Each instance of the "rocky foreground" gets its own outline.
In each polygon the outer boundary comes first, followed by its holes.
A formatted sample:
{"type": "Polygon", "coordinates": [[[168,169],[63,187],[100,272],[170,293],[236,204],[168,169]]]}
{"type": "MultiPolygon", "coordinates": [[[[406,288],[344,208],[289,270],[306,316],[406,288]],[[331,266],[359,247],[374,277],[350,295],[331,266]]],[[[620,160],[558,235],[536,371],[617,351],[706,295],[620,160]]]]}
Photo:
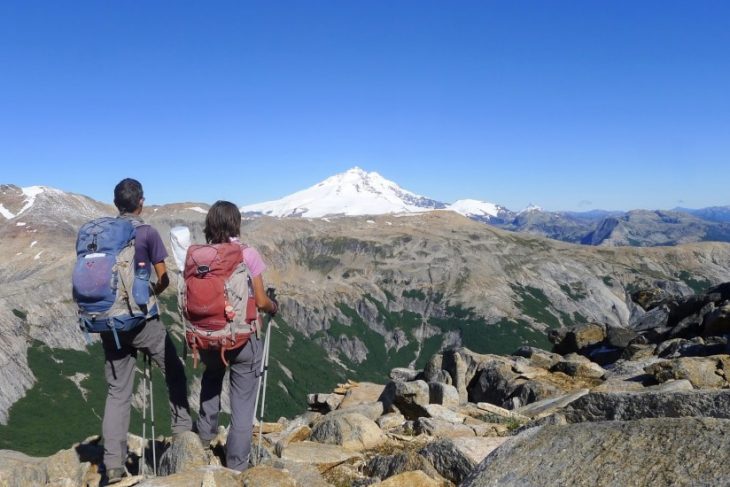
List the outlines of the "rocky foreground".
{"type": "MultiPolygon", "coordinates": [[[[393,368],[388,385],[348,382],[331,393],[309,395],[310,410],[294,419],[262,424],[262,438],[256,427],[254,455],[263,459],[241,475],[222,466],[227,431],[205,447],[193,432],[172,440],[160,438],[156,441],[157,477],[152,477],[152,445],[130,434],[129,478],[117,485],[162,486],[436,486],[653,485],[730,486],[730,360],[728,338],[730,331],[730,282],[693,297],[675,297],[658,288],[635,292],[632,298],[638,305],[628,328],[592,323],[551,331],[552,352],[524,346],[510,356],[483,355],[461,348],[434,355],[424,369],[393,368]]],[[[0,451],[0,486],[98,486],[102,480],[97,468],[102,454],[99,438],[92,438],[47,458],[34,458],[12,451],[0,451]]]]}

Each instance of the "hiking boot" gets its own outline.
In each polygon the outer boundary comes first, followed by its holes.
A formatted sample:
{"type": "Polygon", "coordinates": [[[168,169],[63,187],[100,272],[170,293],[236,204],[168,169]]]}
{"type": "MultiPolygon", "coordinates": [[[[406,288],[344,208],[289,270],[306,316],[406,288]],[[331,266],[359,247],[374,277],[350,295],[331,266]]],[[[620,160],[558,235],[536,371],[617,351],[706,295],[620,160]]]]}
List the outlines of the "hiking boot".
{"type": "Polygon", "coordinates": [[[108,485],[120,482],[126,475],[126,470],[122,467],[117,468],[113,468],[106,470],[106,485],[108,485]]]}

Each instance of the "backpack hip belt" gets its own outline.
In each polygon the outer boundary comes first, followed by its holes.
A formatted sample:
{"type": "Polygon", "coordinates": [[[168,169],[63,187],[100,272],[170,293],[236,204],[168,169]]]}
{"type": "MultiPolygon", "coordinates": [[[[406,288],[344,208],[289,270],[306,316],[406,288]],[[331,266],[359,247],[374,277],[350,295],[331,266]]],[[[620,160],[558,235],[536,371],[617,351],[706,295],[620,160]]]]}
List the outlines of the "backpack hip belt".
{"type": "Polygon", "coordinates": [[[188,326],[186,330],[186,342],[193,352],[194,369],[197,365],[199,356],[199,350],[207,350],[216,349],[220,350],[220,356],[224,365],[228,366],[229,364],[225,357],[225,352],[229,350],[235,350],[245,345],[248,341],[251,335],[256,332],[257,327],[253,324],[236,324],[230,323],[220,330],[206,330],[196,327],[188,326]]]}

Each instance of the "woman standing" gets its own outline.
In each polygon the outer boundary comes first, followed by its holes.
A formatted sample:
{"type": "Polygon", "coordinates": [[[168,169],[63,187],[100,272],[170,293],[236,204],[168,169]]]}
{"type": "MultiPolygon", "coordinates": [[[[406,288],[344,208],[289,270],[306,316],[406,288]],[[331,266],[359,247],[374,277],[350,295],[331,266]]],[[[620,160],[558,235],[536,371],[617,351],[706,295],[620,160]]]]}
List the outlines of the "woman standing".
{"type": "MultiPolygon", "coordinates": [[[[226,366],[230,366],[230,390],[231,422],[227,440],[226,467],[243,472],[248,466],[248,459],[251,447],[256,391],[261,368],[263,345],[256,333],[252,333],[246,343],[238,348],[227,350],[222,354],[219,350],[200,350],[200,357],[205,366],[202,378],[199,417],[196,425],[198,433],[205,445],[216,436],[221,403],[220,398],[226,366]]],[[[241,246],[242,257],[250,275],[254,300],[257,308],[274,316],[278,308],[277,303],[267,297],[261,274],[266,267],[260,255],[254,248],[243,245],[240,241],[241,213],[233,203],[226,201],[218,201],[209,210],[206,217],[204,233],[208,244],[234,243],[241,246]]],[[[232,290],[246,296],[250,291],[246,289],[232,290]]]]}

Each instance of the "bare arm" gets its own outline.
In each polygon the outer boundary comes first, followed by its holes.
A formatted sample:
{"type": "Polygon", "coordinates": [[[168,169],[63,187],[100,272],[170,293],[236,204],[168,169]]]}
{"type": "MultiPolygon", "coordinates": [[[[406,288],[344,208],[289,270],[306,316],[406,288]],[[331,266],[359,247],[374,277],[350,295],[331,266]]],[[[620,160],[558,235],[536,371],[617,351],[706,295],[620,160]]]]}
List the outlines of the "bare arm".
{"type": "Polygon", "coordinates": [[[169,279],[164,261],[154,264],[154,269],[157,276],[157,281],[154,286],[153,289],[154,294],[157,295],[161,294],[169,285],[169,279]]]}
{"type": "Polygon", "coordinates": [[[252,278],[253,289],[254,291],[254,296],[257,308],[262,311],[268,312],[272,312],[276,311],[276,306],[268,297],[266,293],[263,280],[260,275],[252,278]]]}

